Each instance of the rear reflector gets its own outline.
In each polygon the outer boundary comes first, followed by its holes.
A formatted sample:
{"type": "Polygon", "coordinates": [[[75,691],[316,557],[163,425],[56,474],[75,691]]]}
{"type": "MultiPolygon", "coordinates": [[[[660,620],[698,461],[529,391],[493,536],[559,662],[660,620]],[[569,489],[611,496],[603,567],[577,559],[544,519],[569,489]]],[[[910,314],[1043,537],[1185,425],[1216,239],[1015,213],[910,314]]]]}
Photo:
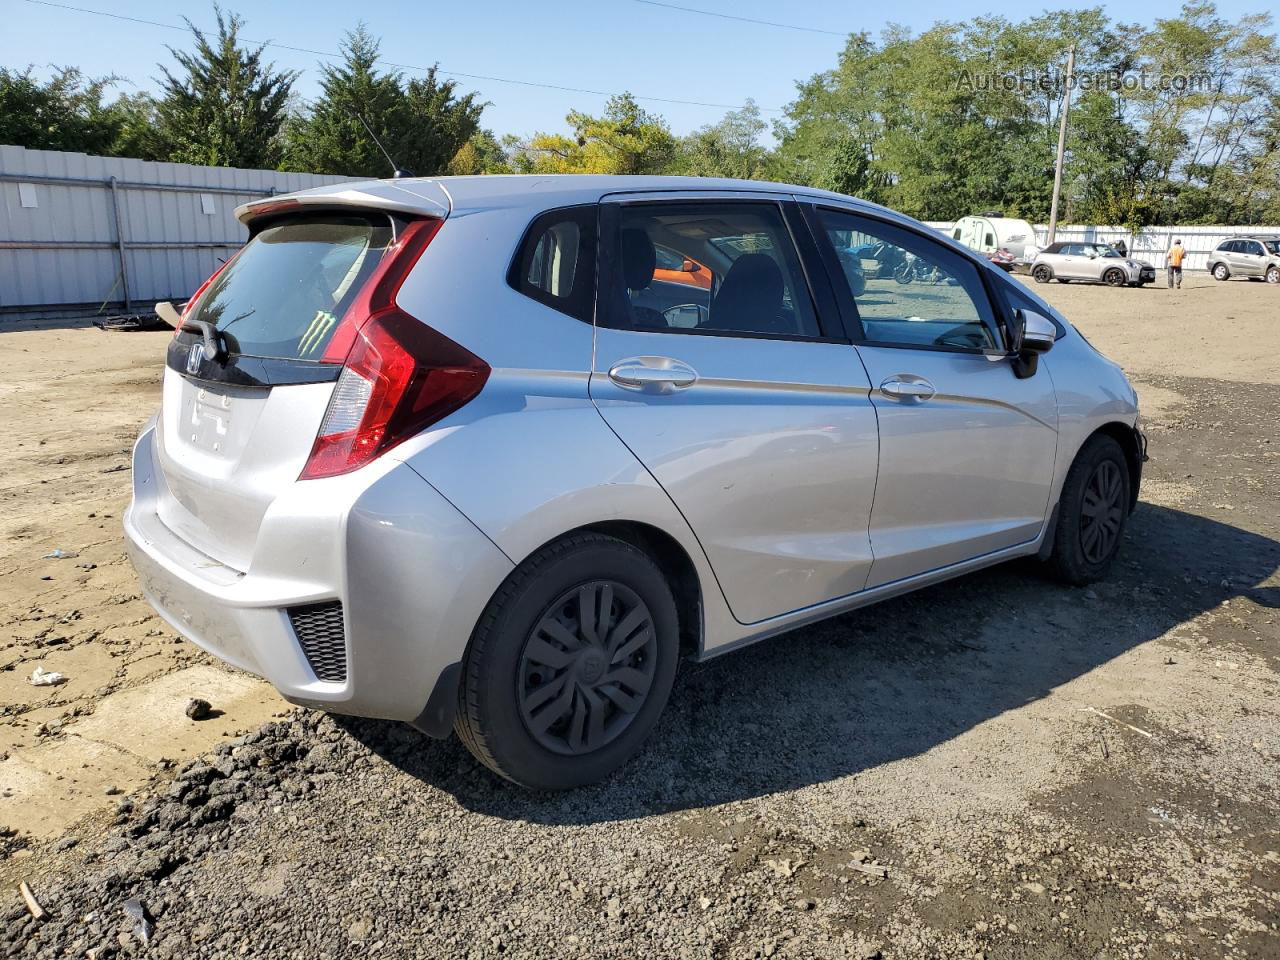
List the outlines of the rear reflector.
{"type": "Polygon", "coordinates": [[[326,351],[325,359],[332,361],[336,343],[345,343],[342,371],[300,479],[329,477],[355,470],[466,404],[480,392],[491,370],[485,362],[459,345],[400,309],[394,300],[400,286],[438,228],[439,221],[417,221],[408,228],[398,247],[387,255],[343,319],[326,351]]]}

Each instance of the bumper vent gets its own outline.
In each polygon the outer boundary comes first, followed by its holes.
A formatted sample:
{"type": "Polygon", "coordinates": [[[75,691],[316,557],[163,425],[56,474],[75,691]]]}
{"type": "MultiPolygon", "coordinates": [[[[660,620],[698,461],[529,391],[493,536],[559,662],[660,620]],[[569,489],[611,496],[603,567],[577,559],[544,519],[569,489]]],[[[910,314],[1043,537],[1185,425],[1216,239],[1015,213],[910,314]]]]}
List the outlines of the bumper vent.
{"type": "Polygon", "coordinates": [[[343,614],[342,604],[338,600],[289,608],[287,612],[296,636],[306,658],[317,678],[329,682],[344,682],[347,674],[343,614]]]}

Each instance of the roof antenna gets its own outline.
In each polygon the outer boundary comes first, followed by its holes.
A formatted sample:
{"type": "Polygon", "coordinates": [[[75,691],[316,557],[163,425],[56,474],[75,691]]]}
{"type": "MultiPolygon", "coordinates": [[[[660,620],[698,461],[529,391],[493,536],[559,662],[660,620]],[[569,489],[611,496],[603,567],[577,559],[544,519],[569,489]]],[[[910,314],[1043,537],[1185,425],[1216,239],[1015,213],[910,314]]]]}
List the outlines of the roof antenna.
{"type": "Polygon", "coordinates": [[[356,111],[356,115],[375,144],[385,157],[392,168],[392,179],[399,179],[413,177],[411,173],[398,167],[394,160],[378,138],[374,133],[362,114],[356,111]]]}

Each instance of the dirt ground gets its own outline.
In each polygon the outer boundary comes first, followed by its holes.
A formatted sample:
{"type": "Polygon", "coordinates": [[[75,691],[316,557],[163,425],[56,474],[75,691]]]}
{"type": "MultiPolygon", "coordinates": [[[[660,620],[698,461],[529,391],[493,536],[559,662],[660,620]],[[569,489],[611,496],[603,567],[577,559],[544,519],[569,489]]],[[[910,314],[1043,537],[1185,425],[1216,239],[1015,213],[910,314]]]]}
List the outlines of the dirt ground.
{"type": "MultiPolygon", "coordinates": [[[[1075,591],[1044,580],[1030,563],[1010,564],[858,612],[684,671],[653,745],[610,783],[556,798],[521,794],[479,770],[456,742],[421,741],[398,727],[293,714],[271,729],[274,781],[257,768],[224,771],[263,793],[229,820],[169,835],[163,869],[114,870],[102,891],[146,897],[158,925],[151,950],[163,956],[568,956],[1133,958],[1280,957],[1280,289],[1189,274],[1181,290],[1037,285],[1101,350],[1125,366],[1140,392],[1152,455],[1117,571],[1099,586],[1075,591]]],[[[69,325],[0,327],[0,440],[9,452],[0,486],[0,821],[0,883],[28,879],[55,919],[41,928],[10,892],[0,896],[0,935],[15,955],[142,950],[117,911],[97,921],[84,892],[114,856],[141,856],[162,807],[141,827],[128,811],[173,796],[173,769],[194,758],[241,757],[283,703],[261,682],[227,669],[180,640],[141,600],[120,543],[130,441],[156,405],[166,333],[112,334],[69,325]],[[196,723],[182,711],[189,696],[208,698],[219,715],[196,723]],[[70,678],[59,686],[33,687],[28,680],[37,665],[70,678]]]]}

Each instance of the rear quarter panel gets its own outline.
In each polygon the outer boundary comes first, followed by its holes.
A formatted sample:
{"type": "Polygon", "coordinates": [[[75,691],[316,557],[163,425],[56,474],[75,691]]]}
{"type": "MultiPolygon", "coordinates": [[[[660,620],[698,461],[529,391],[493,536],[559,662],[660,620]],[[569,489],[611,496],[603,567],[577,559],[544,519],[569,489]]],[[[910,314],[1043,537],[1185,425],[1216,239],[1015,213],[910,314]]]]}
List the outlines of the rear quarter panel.
{"type": "Polygon", "coordinates": [[[449,218],[401,290],[398,305],[482,358],[492,369],[483,392],[467,406],[388,454],[407,463],[465,515],[516,564],[547,543],[572,530],[598,523],[621,520],[648,524],[670,534],[691,558],[700,582],[707,646],[736,639],[739,633],[699,542],[666,493],[602,419],[587,394],[594,347],[593,326],[519,294],[507,284],[507,269],[527,225],[543,208],[486,210],[449,218]]]}

